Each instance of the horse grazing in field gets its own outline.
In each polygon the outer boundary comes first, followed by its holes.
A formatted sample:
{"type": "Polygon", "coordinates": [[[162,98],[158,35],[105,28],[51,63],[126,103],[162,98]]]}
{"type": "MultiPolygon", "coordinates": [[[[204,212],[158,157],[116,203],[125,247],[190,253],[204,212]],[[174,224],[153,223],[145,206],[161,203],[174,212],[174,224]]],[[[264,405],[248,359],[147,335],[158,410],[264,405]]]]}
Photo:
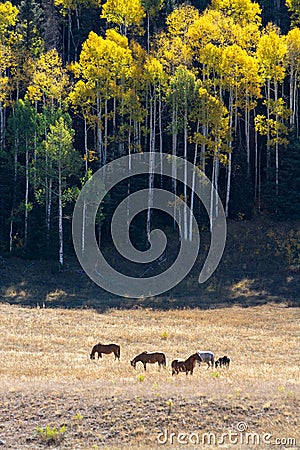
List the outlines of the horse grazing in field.
{"type": "Polygon", "coordinates": [[[172,372],[172,377],[174,374],[178,374],[180,372],[186,372],[185,361],[186,360],[182,360],[177,359],[173,360],[171,364],[172,372]]]}
{"type": "Polygon", "coordinates": [[[197,352],[202,359],[203,362],[207,363],[209,369],[210,365],[213,369],[214,365],[214,354],[210,351],[205,351],[197,350],[197,352]]]}
{"type": "Polygon", "coordinates": [[[97,343],[92,349],[92,351],[90,355],[90,359],[95,359],[95,353],[98,353],[98,359],[102,357],[102,353],[107,354],[114,353],[115,357],[115,359],[120,359],[120,346],[116,344],[105,344],[97,343]]]}
{"type": "Polygon", "coordinates": [[[226,356],[222,356],[224,357],[220,357],[215,363],[215,367],[217,368],[218,366],[222,367],[223,366],[227,368],[229,368],[230,360],[230,358],[226,356]]]}
{"type": "Polygon", "coordinates": [[[180,372],[185,372],[187,376],[190,371],[191,376],[193,374],[193,370],[197,362],[201,363],[202,361],[202,357],[197,353],[195,353],[185,360],[179,360],[177,359],[172,361],[171,368],[172,366],[172,375],[177,374],[180,372]]]}
{"type": "Polygon", "coordinates": [[[145,351],[135,357],[131,362],[131,364],[135,369],[136,367],[136,363],[138,362],[142,362],[144,366],[144,370],[146,370],[146,364],[149,363],[158,363],[159,369],[162,365],[165,369],[166,365],[166,358],[164,353],[160,352],[154,352],[150,353],[146,351],[145,351]]]}

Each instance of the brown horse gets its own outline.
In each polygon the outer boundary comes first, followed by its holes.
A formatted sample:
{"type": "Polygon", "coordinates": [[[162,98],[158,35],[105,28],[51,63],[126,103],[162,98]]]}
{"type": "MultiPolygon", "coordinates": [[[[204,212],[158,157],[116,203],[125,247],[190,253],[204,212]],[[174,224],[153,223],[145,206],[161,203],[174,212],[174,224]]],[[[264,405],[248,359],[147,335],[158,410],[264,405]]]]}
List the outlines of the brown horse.
{"type": "Polygon", "coordinates": [[[98,359],[102,357],[102,353],[107,354],[114,353],[115,357],[115,359],[120,359],[120,346],[116,344],[105,344],[97,343],[92,349],[92,351],[90,355],[90,359],[95,359],[95,353],[98,353],[98,359]]]}
{"type": "Polygon", "coordinates": [[[159,369],[162,365],[165,369],[166,365],[166,358],[164,353],[160,352],[154,352],[150,353],[146,351],[145,351],[135,357],[131,362],[131,364],[135,369],[136,367],[136,363],[138,362],[142,362],[144,366],[144,370],[146,370],[146,364],[149,363],[158,363],[159,369]]]}
{"type": "Polygon", "coordinates": [[[172,361],[171,368],[172,366],[172,375],[177,374],[180,372],[185,372],[187,376],[190,371],[191,376],[193,374],[193,370],[195,366],[197,361],[202,363],[202,359],[201,356],[197,353],[195,353],[185,360],[179,360],[177,359],[172,361]]]}

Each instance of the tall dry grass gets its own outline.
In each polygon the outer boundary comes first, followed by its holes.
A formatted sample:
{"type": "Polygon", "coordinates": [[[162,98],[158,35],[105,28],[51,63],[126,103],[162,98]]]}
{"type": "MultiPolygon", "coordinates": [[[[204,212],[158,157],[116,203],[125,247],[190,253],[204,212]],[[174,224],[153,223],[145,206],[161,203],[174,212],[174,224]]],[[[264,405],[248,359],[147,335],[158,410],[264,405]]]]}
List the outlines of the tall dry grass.
{"type": "Polygon", "coordinates": [[[38,391],[50,396],[52,392],[84,396],[98,402],[103,398],[112,398],[119,401],[130,398],[136,402],[158,398],[167,409],[168,400],[198,398],[203,408],[215,399],[222,399],[233,408],[251,415],[251,408],[278,409],[278,416],[273,414],[269,427],[295,434],[297,417],[289,417],[299,397],[299,309],[272,305],[248,308],[235,307],[223,309],[201,310],[156,311],[139,309],[135,310],[111,310],[104,314],[99,314],[94,310],[30,309],[0,304],[0,359],[0,393],[29,393],[38,391]],[[185,358],[198,349],[213,351],[217,357],[227,354],[231,359],[230,369],[208,369],[203,364],[195,369],[193,377],[182,374],[172,377],[170,366],[172,359],[180,357],[185,358]],[[165,352],[167,359],[167,370],[158,370],[157,365],[148,365],[146,373],[140,363],[135,371],[129,362],[134,356],[143,350],[152,351],[157,350],[165,352]],[[89,356],[92,346],[99,342],[106,343],[115,342],[121,345],[121,361],[115,361],[113,355],[105,355],[99,360],[90,360],[89,356]],[[279,418],[286,409],[288,418],[279,418]]]}
{"type": "MultiPolygon", "coordinates": [[[[262,382],[293,386],[297,379],[299,364],[299,309],[276,306],[266,306],[243,309],[239,307],[204,311],[198,310],[164,311],[138,310],[124,311],[112,310],[102,315],[93,310],[26,309],[14,306],[0,305],[1,320],[0,324],[1,356],[0,376],[2,380],[10,381],[16,378],[26,381],[58,381],[81,380],[85,382],[95,380],[102,380],[106,382],[131,382],[136,379],[137,373],[143,372],[142,365],[137,364],[137,372],[130,365],[130,360],[138,353],[145,350],[151,351],[158,350],[165,352],[169,366],[173,358],[186,357],[198,349],[213,351],[217,357],[225,354],[230,356],[232,363],[229,371],[219,371],[222,378],[237,385],[247,382],[253,385],[262,382]],[[121,345],[121,360],[115,362],[113,355],[103,355],[103,359],[92,361],[88,357],[93,345],[98,342],[106,343],[115,342],[121,345]]],[[[145,378],[171,383],[170,369],[159,372],[156,366],[149,365],[145,378]]],[[[215,375],[203,365],[195,373],[195,378],[202,383],[215,375]]]]}

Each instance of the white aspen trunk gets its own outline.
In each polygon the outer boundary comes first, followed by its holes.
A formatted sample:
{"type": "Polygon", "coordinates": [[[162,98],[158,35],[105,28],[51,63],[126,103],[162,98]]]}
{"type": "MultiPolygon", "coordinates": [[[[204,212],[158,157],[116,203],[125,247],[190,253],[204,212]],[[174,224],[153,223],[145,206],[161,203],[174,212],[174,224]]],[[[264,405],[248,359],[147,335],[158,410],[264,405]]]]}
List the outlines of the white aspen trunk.
{"type": "MultiPolygon", "coordinates": [[[[206,146],[207,145],[203,144],[201,146],[201,160],[200,158],[201,164],[201,168],[205,175],[206,171],[206,146]]],[[[207,137],[208,129],[209,128],[205,125],[202,125],[202,133],[204,137],[207,137]]]]}
{"type": "Polygon", "coordinates": [[[155,135],[156,131],[155,127],[156,111],[156,99],[155,86],[153,89],[153,97],[150,101],[150,143],[149,166],[149,191],[148,202],[147,221],[146,228],[147,238],[150,242],[151,220],[151,210],[153,206],[153,198],[154,176],[155,152],[155,135]]]}
{"type": "Polygon", "coordinates": [[[34,191],[36,191],[37,180],[36,173],[37,154],[37,113],[38,115],[37,106],[37,102],[35,99],[34,123],[34,141],[33,146],[34,144],[34,150],[33,157],[35,170],[34,171],[34,180],[33,178],[34,191]]]}
{"type": "Polygon", "coordinates": [[[295,74],[294,93],[294,103],[295,119],[295,123],[297,134],[298,137],[299,135],[299,111],[298,104],[299,106],[298,99],[299,94],[298,81],[298,71],[296,71],[295,74]]]}
{"type": "MultiPolygon", "coordinates": [[[[190,211],[189,230],[189,241],[191,242],[193,238],[193,229],[192,227],[193,221],[194,201],[195,179],[196,181],[196,172],[194,169],[192,176],[192,185],[191,196],[190,211]]],[[[193,160],[194,167],[196,167],[197,161],[198,146],[199,145],[195,144],[194,157],[194,162],[193,160]]],[[[197,123],[196,131],[198,134],[199,130],[199,120],[197,123]]]]}
{"type": "MultiPolygon", "coordinates": [[[[176,196],[177,190],[177,167],[176,163],[175,158],[177,154],[177,106],[175,101],[175,97],[173,94],[172,107],[172,182],[174,195],[176,196]]],[[[176,225],[176,218],[177,212],[176,202],[174,202],[174,209],[173,213],[174,223],[174,228],[176,225]]]]}
{"type": "Polygon", "coordinates": [[[108,137],[108,102],[106,98],[105,100],[105,107],[104,126],[104,137],[103,156],[103,165],[105,165],[107,161],[107,155],[108,137]]]}
{"type": "Polygon", "coordinates": [[[219,147],[218,149],[217,156],[215,160],[215,213],[217,218],[219,214],[219,201],[218,190],[219,172],[219,167],[220,163],[219,158],[219,147]]]}
{"type": "Polygon", "coordinates": [[[71,60],[71,29],[72,25],[71,16],[71,11],[72,10],[68,9],[68,26],[67,49],[67,60],[69,64],[71,60]]]}
{"type": "Polygon", "coordinates": [[[102,112],[101,101],[98,95],[97,96],[97,137],[96,142],[98,158],[99,158],[99,164],[101,168],[103,161],[103,146],[102,127],[102,112]]]}
{"type": "Polygon", "coordinates": [[[295,105],[294,101],[295,97],[294,90],[294,67],[295,66],[291,65],[290,73],[289,90],[289,108],[291,112],[290,119],[290,126],[293,127],[295,123],[295,110],[294,105],[295,105]]]}
{"type": "MultiPolygon", "coordinates": [[[[228,144],[229,146],[228,164],[227,177],[226,193],[225,212],[225,216],[227,219],[229,212],[230,193],[231,191],[231,183],[232,161],[232,144],[231,139],[228,144]]],[[[229,127],[230,131],[232,129],[233,121],[233,95],[232,90],[230,90],[229,107],[229,127]]]]}
{"type": "Polygon", "coordinates": [[[248,94],[247,97],[245,111],[245,132],[246,144],[247,164],[247,172],[248,178],[250,175],[250,104],[248,94]]]}
{"type": "MultiPolygon", "coordinates": [[[[84,141],[85,161],[85,182],[89,181],[88,180],[88,146],[87,125],[87,121],[85,115],[84,117],[84,141]]],[[[85,227],[86,215],[86,202],[84,198],[82,216],[82,226],[81,247],[81,252],[83,256],[85,252],[85,231],[86,225],[85,227]]]]}
{"type": "Polygon", "coordinates": [[[267,129],[267,152],[266,171],[266,175],[267,181],[269,178],[270,158],[270,147],[269,149],[270,135],[269,123],[270,117],[270,110],[269,103],[271,94],[270,92],[271,90],[270,85],[270,81],[268,78],[267,85],[267,118],[268,122],[267,129]]]}
{"type": "Polygon", "coordinates": [[[10,225],[9,242],[9,249],[10,253],[12,252],[13,248],[13,211],[12,209],[11,216],[10,225]]]}
{"type": "Polygon", "coordinates": [[[87,127],[87,121],[85,115],[84,117],[84,142],[85,160],[85,174],[86,180],[87,182],[88,172],[88,156],[89,158],[88,149],[88,144],[87,127]]]}
{"type": "MultiPolygon", "coordinates": [[[[257,202],[258,198],[257,196],[258,194],[258,137],[256,129],[254,130],[255,152],[255,160],[254,165],[255,163],[254,172],[254,197],[257,202]]],[[[256,116],[256,112],[254,109],[254,117],[256,116]]]]}
{"type": "MultiPolygon", "coordinates": [[[[146,113],[145,116],[145,131],[146,129],[144,141],[145,149],[149,148],[148,147],[148,124],[149,120],[148,122],[149,100],[149,92],[148,89],[146,93],[145,106],[146,113]]],[[[150,132],[151,134],[151,129],[150,132]]],[[[151,103],[151,100],[150,101],[151,103]]]]}
{"type": "Polygon", "coordinates": [[[59,160],[58,165],[58,210],[59,208],[58,215],[59,215],[58,220],[59,242],[59,265],[62,267],[64,263],[63,239],[63,218],[62,197],[62,182],[61,163],[59,160]]]}
{"type": "MultiPolygon", "coordinates": [[[[46,217],[46,221],[47,239],[48,245],[50,244],[49,239],[50,241],[50,232],[51,224],[52,204],[52,183],[53,185],[52,175],[49,179],[48,186],[47,206],[46,217]]],[[[52,162],[50,165],[50,166],[52,170],[52,162]]]]}
{"type": "Polygon", "coordinates": [[[148,11],[147,13],[147,52],[149,55],[150,51],[150,17],[148,11]]]}
{"type": "Polygon", "coordinates": [[[138,126],[138,147],[141,151],[142,147],[142,141],[141,134],[142,136],[141,128],[141,124],[139,121],[138,126]]]}
{"type": "Polygon", "coordinates": [[[5,124],[5,109],[3,106],[2,102],[0,102],[0,147],[3,151],[4,147],[4,142],[5,124]]]}
{"type": "Polygon", "coordinates": [[[82,215],[82,222],[81,239],[81,250],[82,256],[84,255],[85,251],[85,233],[86,225],[85,227],[86,215],[86,203],[85,199],[84,199],[82,215]]]}
{"type": "Polygon", "coordinates": [[[162,118],[162,107],[161,90],[161,86],[159,86],[159,90],[158,109],[158,116],[159,136],[159,144],[160,160],[160,164],[161,182],[160,180],[161,187],[162,189],[163,181],[163,175],[162,177],[163,169],[163,157],[162,159],[163,153],[163,137],[162,118]]]}
{"type": "Polygon", "coordinates": [[[13,203],[11,212],[10,225],[9,245],[10,253],[12,252],[13,248],[13,235],[14,215],[14,211],[16,200],[16,190],[18,174],[18,157],[19,139],[19,135],[17,134],[15,138],[14,159],[14,186],[13,203]]]}
{"type": "MultiPolygon", "coordinates": [[[[130,200],[131,184],[130,177],[128,178],[127,187],[127,214],[126,212],[127,220],[127,227],[129,230],[130,223],[129,219],[130,211],[130,200]]],[[[131,113],[130,116],[129,122],[128,139],[128,157],[129,155],[128,162],[128,170],[130,174],[131,172],[131,126],[131,120],[132,122],[131,113]]]]}
{"type": "Polygon", "coordinates": [[[28,239],[28,215],[29,195],[29,158],[28,145],[27,138],[26,136],[25,148],[26,146],[25,155],[25,207],[24,228],[24,244],[25,248],[27,247],[28,239]]]}
{"type": "Polygon", "coordinates": [[[116,130],[116,99],[114,96],[113,103],[113,135],[115,138],[116,130]]]}
{"type": "Polygon", "coordinates": [[[214,200],[214,195],[213,188],[215,184],[215,161],[216,157],[214,154],[213,161],[212,173],[211,186],[210,205],[210,211],[209,215],[210,223],[210,233],[212,233],[213,223],[213,218],[214,200]]]}
{"type": "MultiPolygon", "coordinates": [[[[279,134],[278,129],[276,129],[276,134],[275,153],[275,185],[276,197],[278,197],[279,191],[279,142],[278,144],[279,134]]],[[[278,100],[278,84],[276,81],[274,84],[275,102],[279,101],[278,100]]],[[[279,120],[279,116],[276,112],[275,118],[276,124],[279,120]]]]}
{"type": "Polygon", "coordinates": [[[185,98],[184,124],[184,212],[183,210],[184,219],[183,217],[184,223],[184,241],[188,240],[188,224],[187,205],[187,196],[188,198],[187,191],[187,162],[188,154],[187,156],[188,138],[188,119],[187,102],[187,98],[185,98]]]}

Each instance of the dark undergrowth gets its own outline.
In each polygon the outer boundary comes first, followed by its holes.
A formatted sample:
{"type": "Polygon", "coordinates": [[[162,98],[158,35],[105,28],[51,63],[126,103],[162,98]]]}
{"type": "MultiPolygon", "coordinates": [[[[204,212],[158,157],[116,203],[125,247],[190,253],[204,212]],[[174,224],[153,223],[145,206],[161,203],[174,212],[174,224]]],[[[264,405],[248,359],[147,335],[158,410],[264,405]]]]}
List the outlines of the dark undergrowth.
{"type": "MultiPolygon", "coordinates": [[[[257,218],[250,221],[237,222],[229,221],[226,247],[219,267],[206,283],[199,284],[198,279],[209,245],[209,234],[204,232],[201,238],[201,247],[199,257],[190,274],[176,287],[160,296],[134,299],[116,296],[105,291],[92,282],[82,269],[75,257],[68,257],[63,270],[58,270],[55,261],[29,260],[3,255],[0,260],[0,293],[2,302],[34,307],[93,308],[101,312],[111,308],[129,309],[134,308],[172,309],[181,308],[198,308],[203,309],[221,307],[229,307],[236,304],[246,307],[268,303],[284,303],[288,306],[300,306],[300,266],[299,241],[300,221],[278,224],[263,218],[257,218]]],[[[158,266],[150,267],[147,276],[166,269],[167,262],[158,266]]],[[[116,267],[122,271],[122,261],[115,260],[116,267]]],[[[106,248],[108,255],[110,249],[106,248]]]]}

